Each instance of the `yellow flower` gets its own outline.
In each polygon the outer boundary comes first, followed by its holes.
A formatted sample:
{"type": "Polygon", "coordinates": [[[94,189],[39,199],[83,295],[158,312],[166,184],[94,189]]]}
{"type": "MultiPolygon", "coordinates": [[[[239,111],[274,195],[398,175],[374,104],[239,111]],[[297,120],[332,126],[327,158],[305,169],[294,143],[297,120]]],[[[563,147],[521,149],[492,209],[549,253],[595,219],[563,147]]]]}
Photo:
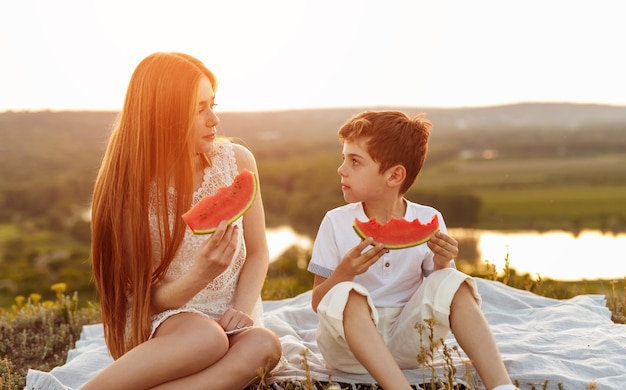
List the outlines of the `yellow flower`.
{"type": "Polygon", "coordinates": [[[53,284],[50,289],[58,293],[60,292],[61,293],[65,292],[67,288],[67,284],[65,283],[55,283],[57,284],[53,284]]]}
{"type": "Polygon", "coordinates": [[[63,293],[66,291],[67,285],[66,283],[56,283],[51,286],[51,290],[56,292],[56,296],[58,301],[62,301],[63,297],[63,293]]]}
{"type": "Polygon", "coordinates": [[[16,297],[15,300],[18,308],[21,308],[23,305],[25,298],[24,296],[20,295],[16,297]]]}
{"type": "Polygon", "coordinates": [[[33,305],[38,305],[38,304],[41,299],[41,295],[37,293],[31,293],[29,296],[30,299],[33,305]]]}

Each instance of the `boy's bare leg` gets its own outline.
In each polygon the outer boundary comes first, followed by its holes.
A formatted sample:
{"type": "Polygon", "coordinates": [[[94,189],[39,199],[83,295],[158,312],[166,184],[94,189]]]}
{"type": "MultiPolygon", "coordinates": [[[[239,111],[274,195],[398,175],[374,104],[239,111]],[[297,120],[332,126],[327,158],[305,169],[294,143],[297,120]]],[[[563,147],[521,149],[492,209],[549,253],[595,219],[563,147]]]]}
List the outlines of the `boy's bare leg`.
{"type": "Polygon", "coordinates": [[[398,366],[383,339],[372,320],[369,306],[366,297],[351,290],[344,312],[344,327],[346,340],[353,354],[379,384],[383,388],[387,390],[406,389],[412,389],[406,378],[398,366]]]}
{"type": "Polygon", "coordinates": [[[486,388],[491,389],[499,385],[512,384],[501,357],[497,345],[487,321],[479,307],[467,283],[463,283],[459,288],[452,301],[450,319],[451,329],[458,343],[471,360],[486,388]]]}

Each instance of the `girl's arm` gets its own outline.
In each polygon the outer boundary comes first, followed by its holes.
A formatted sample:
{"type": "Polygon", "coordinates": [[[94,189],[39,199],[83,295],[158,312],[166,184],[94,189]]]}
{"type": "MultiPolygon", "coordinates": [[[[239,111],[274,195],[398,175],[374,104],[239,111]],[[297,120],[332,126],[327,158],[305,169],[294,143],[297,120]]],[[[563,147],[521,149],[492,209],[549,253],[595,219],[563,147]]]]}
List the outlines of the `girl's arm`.
{"type": "Polygon", "coordinates": [[[151,303],[153,312],[157,313],[169,309],[181,307],[190,300],[211,281],[225,271],[229,265],[238,247],[238,227],[234,225],[227,225],[223,220],[215,232],[203,243],[196,254],[196,260],[188,272],[184,273],[181,277],[168,283],[162,282],[152,287],[151,303]]]}
{"type": "MultiPolygon", "coordinates": [[[[261,193],[259,188],[255,201],[249,210],[244,214],[243,221],[244,237],[247,255],[240,276],[234,299],[234,308],[249,315],[252,313],[262,289],[269,265],[269,252],[266,235],[265,224],[265,217],[261,193]]],[[[254,156],[249,150],[241,145],[233,144],[236,159],[239,171],[246,168],[258,175],[258,170],[254,156]]]]}

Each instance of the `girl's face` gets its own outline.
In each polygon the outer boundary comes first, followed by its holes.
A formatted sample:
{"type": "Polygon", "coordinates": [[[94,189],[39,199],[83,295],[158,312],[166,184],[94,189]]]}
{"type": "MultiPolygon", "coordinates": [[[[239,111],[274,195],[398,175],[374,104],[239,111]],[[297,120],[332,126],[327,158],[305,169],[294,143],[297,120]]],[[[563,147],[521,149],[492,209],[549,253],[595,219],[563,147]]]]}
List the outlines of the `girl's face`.
{"type": "Polygon", "coordinates": [[[343,161],[337,170],[341,178],[341,184],[344,200],[349,203],[360,202],[377,199],[381,196],[387,186],[386,183],[385,175],[379,172],[380,164],[374,161],[370,156],[365,147],[365,140],[358,140],[351,142],[344,141],[343,145],[342,156],[343,161]]]}
{"type": "Polygon", "coordinates": [[[203,77],[200,81],[198,88],[198,105],[196,118],[193,127],[193,131],[195,142],[195,152],[199,154],[210,153],[213,149],[213,144],[216,137],[216,126],[221,122],[213,110],[215,105],[215,95],[210,81],[207,77],[203,77]]]}

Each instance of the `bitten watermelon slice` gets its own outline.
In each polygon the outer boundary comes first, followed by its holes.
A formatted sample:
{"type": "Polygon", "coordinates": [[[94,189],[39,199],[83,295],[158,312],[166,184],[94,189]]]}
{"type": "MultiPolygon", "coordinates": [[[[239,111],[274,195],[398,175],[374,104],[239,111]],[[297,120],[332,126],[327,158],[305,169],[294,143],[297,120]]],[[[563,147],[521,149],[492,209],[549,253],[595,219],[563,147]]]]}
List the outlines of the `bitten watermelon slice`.
{"type": "Polygon", "coordinates": [[[194,234],[208,234],[212,233],[216,230],[219,223],[224,219],[229,224],[233,223],[245,213],[251,206],[255,200],[258,189],[258,181],[255,173],[244,168],[234,179],[231,185],[219,188],[215,194],[204,197],[193,207],[181,216],[194,234]]]}
{"type": "Polygon", "coordinates": [[[384,248],[389,249],[401,249],[419,245],[428,241],[436,233],[440,230],[438,217],[435,214],[429,223],[423,224],[417,219],[410,221],[403,218],[398,218],[392,217],[387,223],[383,224],[379,223],[375,217],[370,219],[369,221],[363,222],[355,218],[353,227],[357,234],[363,239],[369,237],[373,238],[375,244],[380,242],[384,244],[384,248]]]}

